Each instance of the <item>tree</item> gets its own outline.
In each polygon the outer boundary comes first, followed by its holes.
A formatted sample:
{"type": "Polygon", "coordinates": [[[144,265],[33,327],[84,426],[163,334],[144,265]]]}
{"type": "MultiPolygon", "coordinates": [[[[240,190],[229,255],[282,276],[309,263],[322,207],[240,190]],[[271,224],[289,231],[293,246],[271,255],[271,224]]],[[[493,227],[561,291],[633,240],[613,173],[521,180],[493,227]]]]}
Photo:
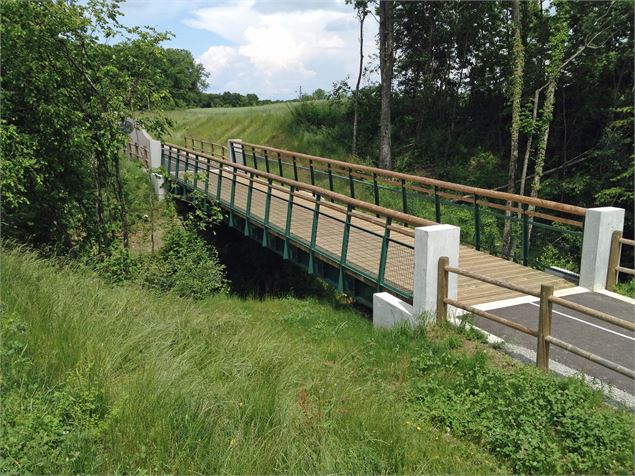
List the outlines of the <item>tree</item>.
{"type": "Polygon", "coordinates": [[[166,48],[164,54],[161,78],[165,81],[161,85],[169,91],[176,106],[181,107],[187,105],[194,105],[198,102],[200,95],[208,85],[206,78],[210,75],[205,70],[202,64],[196,62],[193,57],[190,51],[181,49],[166,48]]]}
{"type": "Polygon", "coordinates": [[[380,0],[379,5],[379,15],[380,19],[379,32],[379,46],[381,86],[381,100],[379,146],[379,166],[386,169],[392,169],[391,136],[391,115],[392,85],[394,62],[394,16],[395,4],[394,0],[380,0]]]}
{"type": "Polygon", "coordinates": [[[357,16],[359,23],[359,63],[358,74],[355,88],[353,98],[354,115],[353,120],[352,154],[353,156],[357,155],[357,140],[358,126],[359,104],[359,93],[361,81],[363,73],[363,63],[364,59],[363,40],[364,22],[369,12],[367,0],[356,0],[354,5],[357,12],[357,16]]]}
{"type": "MultiPolygon", "coordinates": [[[[108,253],[114,240],[119,237],[127,245],[127,208],[120,161],[123,147],[129,136],[119,128],[122,121],[134,115],[139,105],[159,106],[169,99],[169,94],[156,84],[161,75],[160,63],[164,51],[159,45],[168,36],[151,30],[124,27],[115,20],[120,14],[117,3],[95,0],[88,3],[8,0],[1,3],[3,21],[0,26],[4,49],[12,54],[3,56],[2,99],[2,121],[7,130],[3,137],[3,167],[14,171],[12,176],[29,181],[22,186],[10,188],[15,200],[3,205],[2,223],[5,235],[61,251],[96,246],[99,252],[108,253]],[[27,174],[19,171],[35,157],[39,165],[27,174]],[[119,39],[115,46],[104,45],[103,39],[119,39]]],[[[154,123],[160,126],[161,116],[154,123]]]]}
{"type": "MultiPolygon", "coordinates": [[[[512,6],[513,28],[513,37],[512,56],[514,65],[511,89],[512,116],[511,121],[511,142],[507,190],[508,193],[514,193],[515,189],[516,172],[518,161],[520,123],[520,116],[524,76],[524,48],[521,33],[521,23],[520,0],[513,0],[512,6]]],[[[504,226],[502,255],[506,257],[510,256],[511,246],[511,212],[506,209],[505,214],[507,218],[504,226]]],[[[512,207],[512,201],[507,201],[506,205],[508,209],[512,207]]]]}

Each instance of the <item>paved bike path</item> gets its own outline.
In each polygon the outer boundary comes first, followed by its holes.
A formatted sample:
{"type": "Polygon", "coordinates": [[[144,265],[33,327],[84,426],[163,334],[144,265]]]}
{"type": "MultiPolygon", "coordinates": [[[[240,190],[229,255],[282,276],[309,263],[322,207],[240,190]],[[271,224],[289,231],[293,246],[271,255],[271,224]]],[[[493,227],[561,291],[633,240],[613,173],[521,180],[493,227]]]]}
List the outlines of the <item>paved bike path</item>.
{"type": "MultiPolygon", "coordinates": [[[[552,335],[557,338],[631,369],[635,369],[635,332],[614,325],[558,305],[554,305],[552,319],[552,335]]],[[[551,344],[550,359],[629,393],[635,396],[635,381],[630,378],[551,344]]],[[[635,322],[635,305],[629,302],[596,292],[586,292],[562,297],[563,299],[598,310],[631,322],[635,322]]],[[[476,326],[502,339],[511,344],[515,344],[535,352],[537,343],[535,338],[489,320],[475,317],[476,326]]],[[[532,329],[538,329],[538,300],[532,302],[493,309],[488,312],[524,325],[532,329]]]]}

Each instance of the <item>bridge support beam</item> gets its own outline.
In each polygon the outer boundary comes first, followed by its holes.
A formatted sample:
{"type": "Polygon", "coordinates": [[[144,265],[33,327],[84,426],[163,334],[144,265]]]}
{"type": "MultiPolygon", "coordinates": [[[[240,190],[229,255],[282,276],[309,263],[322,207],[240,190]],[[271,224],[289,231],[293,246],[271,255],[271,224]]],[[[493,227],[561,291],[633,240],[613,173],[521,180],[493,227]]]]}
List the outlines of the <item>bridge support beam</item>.
{"type": "Polygon", "coordinates": [[[622,231],[624,222],[625,210],[620,208],[612,207],[589,208],[585,214],[579,285],[592,290],[604,289],[606,285],[608,266],[610,254],[611,238],[614,231],[622,231]]]}
{"type": "MultiPolygon", "coordinates": [[[[458,266],[460,235],[460,228],[450,225],[434,225],[415,228],[413,306],[385,292],[373,294],[373,326],[381,328],[390,328],[404,322],[413,325],[423,324],[427,325],[432,323],[436,312],[438,277],[438,263],[440,258],[444,256],[448,257],[450,266],[458,266]]],[[[457,299],[457,276],[451,272],[449,277],[448,290],[448,298],[457,299]]]]}

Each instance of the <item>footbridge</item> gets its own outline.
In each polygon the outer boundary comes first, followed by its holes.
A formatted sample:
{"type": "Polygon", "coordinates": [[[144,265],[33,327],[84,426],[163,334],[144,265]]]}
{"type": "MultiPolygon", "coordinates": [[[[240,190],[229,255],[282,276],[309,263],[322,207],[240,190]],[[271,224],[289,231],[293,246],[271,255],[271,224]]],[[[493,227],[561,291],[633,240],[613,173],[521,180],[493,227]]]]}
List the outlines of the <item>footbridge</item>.
{"type": "MultiPolygon", "coordinates": [[[[550,323],[540,321],[531,326],[515,322],[496,310],[534,303],[540,310],[532,320],[551,319],[553,305],[567,306],[567,297],[612,286],[616,273],[633,271],[620,265],[618,248],[632,243],[621,238],[625,210],[610,207],[589,209],[541,199],[478,188],[244,142],[231,139],[226,145],[185,137],[183,145],[133,139],[127,152],[143,160],[149,167],[161,167],[168,187],[175,195],[196,195],[219,205],[227,214],[229,226],[328,282],[372,310],[375,327],[390,327],[402,321],[438,321],[467,312],[507,330],[514,330],[538,340],[535,361],[545,369],[549,364],[549,344],[555,345],[622,377],[634,378],[632,355],[609,359],[583,350],[578,341],[575,345],[550,335],[550,323]],[[508,233],[511,260],[497,256],[508,233]],[[548,268],[547,262],[556,257],[570,268],[548,268]]],[[[635,340],[635,318],[611,316],[603,312],[604,304],[588,307],[591,317],[626,330],[627,350],[635,340]]],[[[502,331],[487,328],[490,333],[509,339],[502,331]]],[[[621,312],[628,314],[635,309],[630,302],[621,312]]],[[[578,303],[578,313],[586,309],[578,303]]]]}

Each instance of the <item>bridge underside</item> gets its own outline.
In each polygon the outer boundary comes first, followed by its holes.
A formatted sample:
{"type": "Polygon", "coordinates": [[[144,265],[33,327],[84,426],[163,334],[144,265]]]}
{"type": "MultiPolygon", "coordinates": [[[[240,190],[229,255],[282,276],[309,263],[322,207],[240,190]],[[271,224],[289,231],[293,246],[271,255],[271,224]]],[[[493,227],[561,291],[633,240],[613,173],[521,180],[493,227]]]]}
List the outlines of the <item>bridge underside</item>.
{"type": "MultiPolygon", "coordinates": [[[[315,196],[310,192],[290,190],[226,166],[202,169],[200,164],[180,155],[164,154],[164,164],[178,193],[185,194],[198,192],[220,205],[229,215],[229,225],[239,229],[244,235],[303,267],[310,273],[319,276],[340,290],[352,296],[362,304],[372,308],[372,295],[380,291],[387,291],[412,304],[414,267],[414,230],[405,226],[386,223],[374,216],[352,211],[341,205],[315,196]]],[[[541,284],[553,284],[556,290],[575,286],[566,280],[476,250],[462,245],[459,252],[459,265],[465,269],[538,291],[541,284]]],[[[460,275],[458,285],[458,299],[465,304],[474,305],[518,297],[522,294],[460,275]]]]}

